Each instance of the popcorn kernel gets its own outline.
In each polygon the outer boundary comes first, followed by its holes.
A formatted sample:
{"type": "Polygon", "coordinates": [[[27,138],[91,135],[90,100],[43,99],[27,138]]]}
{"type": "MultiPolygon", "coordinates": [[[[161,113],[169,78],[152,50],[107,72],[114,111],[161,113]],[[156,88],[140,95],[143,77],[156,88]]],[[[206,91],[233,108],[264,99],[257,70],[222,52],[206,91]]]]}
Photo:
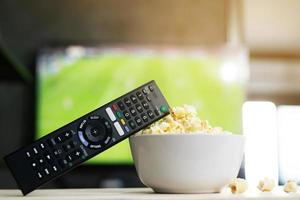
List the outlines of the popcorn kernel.
{"type": "Polygon", "coordinates": [[[283,189],[284,191],[284,192],[288,193],[297,192],[298,188],[298,186],[296,182],[292,180],[288,180],[285,184],[283,189]]]}
{"type": "Polygon", "coordinates": [[[231,190],[232,194],[239,194],[243,193],[248,189],[248,185],[246,180],[245,179],[237,178],[235,179],[234,179],[228,184],[230,185],[228,185],[231,190]]]}
{"type": "Polygon", "coordinates": [[[270,179],[266,177],[267,178],[263,178],[265,179],[259,181],[259,183],[257,187],[260,191],[265,192],[270,192],[274,189],[275,185],[275,181],[272,179],[270,179]]]}

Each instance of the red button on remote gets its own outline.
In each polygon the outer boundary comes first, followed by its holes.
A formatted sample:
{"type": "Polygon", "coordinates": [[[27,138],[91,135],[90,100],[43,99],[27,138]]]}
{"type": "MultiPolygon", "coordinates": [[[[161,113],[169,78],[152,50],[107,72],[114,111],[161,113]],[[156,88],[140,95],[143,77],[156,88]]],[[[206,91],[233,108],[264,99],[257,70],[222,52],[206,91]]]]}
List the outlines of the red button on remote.
{"type": "Polygon", "coordinates": [[[116,104],[113,104],[112,107],[114,110],[117,110],[118,108],[116,104]]]}

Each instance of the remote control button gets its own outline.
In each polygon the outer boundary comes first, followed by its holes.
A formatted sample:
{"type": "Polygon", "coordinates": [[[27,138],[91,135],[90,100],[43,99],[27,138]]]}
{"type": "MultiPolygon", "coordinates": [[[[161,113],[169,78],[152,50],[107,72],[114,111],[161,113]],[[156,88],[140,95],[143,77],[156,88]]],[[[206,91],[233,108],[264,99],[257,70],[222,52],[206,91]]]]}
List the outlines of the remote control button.
{"type": "Polygon", "coordinates": [[[102,136],[103,134],[101,133],[105,132],[105,127],[103,126],[88,126],[85,133],[87,136],[89,141],[96,142],[97,142],[103,138],[100,138],[104,136],[102,136]]]}
{"type": "Polygon", "coordinates": [[[97,144],[97,145],[92,144],[88,146],[90,147],[88,148],[97,149],[102,147],[101,144],[97,144]]]}
{"type": "Polygon", "coordinates": [[[158,110],[159,109],[155,109],[154,111],[157,116],[161,115],[160,114],[158,110]]]}
{"type": "Polygon", "coordinates": [[[49,175],[50,174],[48,169],[46,167],[44,170],[46,175],[49,175]]]}
{"type": "Polygon", "coordinates": [[[155,117],[153,112],[150,110],[148,111],[147,112],[148,116],[152,119],[155,117]]]}
{"type": "Polygon", "coordinates": [[[34,154],[38,154],[39,153],[37,149],[37,148],[34,147],[33,150],[34,154]]]}
{"type": "Polygon", "coordinates": [[[143,101],[142,104],[145,109],[148,109],[149,108],[149,104],[145,101],[143,101]]]}
{"type": "Polygon", "coordinates": [[[54,172],[57,172],[58,170],[57,166],[55,165],[53,165],[52,168],[54,172]]]}
{"type": "Polygon", "coordinates": [[[41,149],[45,149],[45,144],[44,143],[40,143],[40,147],[41,149]]]}
{"type": "Polygon", "coordinates": [[[69,131],[67,131],[63,133],[63,136],[64,140],[70,139],[72,137],[72,133],[69,131]]]}
{"type": "Polygon", "coordinates": [[[53,160],[51,155],[50,154],[46,154],[45,157],[48,163],[51,164],[52,164],[54,160],[53,160]]]}
{"type": "Polygon", "coordinates": [[[131,120],[130,122],[129,120],[129,126],[133,129],[137,128],[136,127],[135,123],[133,123],[135,122],[131,120]]]}
{"type": "Polygon", "coordinates": [[[107,119],[102,118],[99,120],[93,121],[89,121],[84,132],[84,137],[88,142],[94,144],[92,145],[97,145],[103,142],[107,137],[107,136],[111,135],[112,131],[112,129],[111,125],[107,119]]]}
{"type": "Polygon", "coordinates": [[[66,160],[70,162],[71,162],[73,161],[73,157],[71,155],[67,155],[69,156],[66,156],[66,160]]]}
{"type": "Polygon", "coordinates": [[[31,158],[31,154],[28,150],[26,153],[26,157],[29,158],[31,158]]]}
{"type": "Polygon", "coordinates": [[[144,98],[141,92],[137,92],[136,94],[138,98],[138,99],[142,100],[144,98]]]}
{"type": "Polygon", "coordinates": [[[122,136],[124,135],[124,132],[120,124],[118,123],[120,122],[115,122],[114,125],[119,135],[122,136]]]}
{"type": "Polygon", "coordinates": [[[124,106],[123,102],[120,101],[117,103],[120,109],[123,110],[125,109],[125,104],[124,106]]]}
{"type": "Polygon", "coordinates": [[[142,112],[143,110],[142,106],[139,104],[138,105],[137,103],[136,108],[138,111],[138,112],[142,112]]]}
{"type": "Polygon", "coordinates": [[[129,126],[124,126],[125,129],[128,134],[130,131],[131,130],[127,127],[129,126]]]}
{"type": "MultiPolygon", "coordinates": [[[[111,137],[112,131],[112,127],[110,123],[111,122],[106,119],[101,117],[97,120],[90,120],[86,123],[85,128],[86,129],[80,130],[78,131],[78,135],[79,139],[84,145],[85,146],[94,149],[101,148],[103,144],[103,142],[107,140],[107,137],[111,137]]],[[[66,159],[70,160],[71,159],[66,157],[66,159]]],[[[67,148],[67,147],[68,146],[64,147],[67,148]]]]}
{"type": "Polygon", "coordinates": [[[127,118],[127,120],[131,118],[130,115],[131,114],[127,111],[124,111],[123,114],[125,118],[126,120],[127,118]]]}
{"type": "Polygon", "coordinates": [[[88,146],[89,144],[87,140],[86,141],[83,135],[83,132],[82,131],[78,131],[78,136],[82,144],[83,142],[84,146],[88,146]]]}
{"type": "Polygon", "coordinates": [[[116,119],[115,114],[114,116],[113,112],[110,107],[107,107],[105,110],[111,121],[115,121],[116,119]]]}
{"type": "Polygon", "coordinates": [[[80,123],[79,128],[79,129],[83,129],[87,121],[88,120],[84,120],[80,123]]]}
{"type": "Polygon", "coordinates": [[[45,163],[44,159],[43,158],[39,158],[38,161],[40,165],[44,165],[45,163]]]}
{"type": "Polygon", "coordinates": [[[131,102],[129,98],[124,98],[124,104],[125,102],[126,106],[130,107],[128,106],[131,106],[131,102]]]}
{"type": "Polygon", "coordinates": [[[54,139],[55,142],[58,143],[62,143],[63,141],[63,140],[62,136],[58,135],[60,136],[56,136],[54,139]]]}
{"type": "Polygon", "coordinates": [[[141,113],[141,117],[145,123],[146,122],[148,121],[148,117],[144,112],[142,115],[141,113]]]}
{"type": "Polygon", "coordinates": [[[115,112],[118,108],[116,104],[113,104],[112,107],[114,111],[115,109],[115,112]]]}
{"type": "Polygon", "coordinates": [[[133,103],[137,103],[138,100],[137,99],[134,95],[131,95],[130,98],[133,103]]]}
{"type": "Polygon", "coordinates": [[[136,116],[135,120],[138,126],[139,124],[139,126],[142,125],[142,121],[141,118],[137,117],[136,116]]]}
{"type": "Polygon", "coordinates": [[[162,105],[160,108],[160,110],[163,114],[164,113],[168,112],[168,107],[166,105],[162,105]]]}
{"type": "Polygon", "coordinates": [[[93,115],[88,118],[91,120],[97,120],[101,117],[97,115],[93,115]]]}
{"type": "Polygon", "coordinates": [[[57,149],[53,150],[53,153],[56,158],[59,158],[62,153],[62,150],[60,149],[57,149]]]}
{"type": "Polygon", "coordinates": [[[79,150],[76,150],[72,152],[72,156],[74,159],[75,160],[79,159],[79,157],[80,159],[83,153],[81,150],[82,149],[77,149],[79,150]]]}
{"type": "Polygon", "coordinates": [[[130,113],[134,116],[137,114],[136,110],[133,108],[129,108],[130,113]]]}
{"type": "Polygon", "coordinates": [[[42,179],[43,177],[43,175],[39,172],[38,171],[37,175],[39,179],[42,179]]]}
{"type": "Polygon", "coordinates": [[[147,101],[151,102],[151,98],[147,95],[146,97],[147,101]]]}
{"type": "Polygon", "coordinates": [[[37,169],[37,163],[36,162],[32,162],[31,165],[33,169],[37,169]]]}
{"type": "Polygon", "coordinates": [[[109,140],[110,142],[111,137],[109,135],[104,142],[106,144],[108,144],[109,140]]]}
{"type": "Polygon", "coordinates": [[[119,112],[116,112],[116,114],[119,119],[123,117],[121,112],[117,111],[119,112]]]}
{"type": "Polygon", "coordinates": [[[121,121],[122,125],[125,125],[125,120],[123,119],[119,120],[121,121]]]}
{"type": "Polygon", "coordinates": [[[144,88],[143,87],[142,91],[146,96],[148,93],[148,91],[144,88]]]}
{"type": "Polygon", "coordinates": [[[148,86],[148,87],[151,92],[154,90],[154,87],[151,85],[148,86]]]}

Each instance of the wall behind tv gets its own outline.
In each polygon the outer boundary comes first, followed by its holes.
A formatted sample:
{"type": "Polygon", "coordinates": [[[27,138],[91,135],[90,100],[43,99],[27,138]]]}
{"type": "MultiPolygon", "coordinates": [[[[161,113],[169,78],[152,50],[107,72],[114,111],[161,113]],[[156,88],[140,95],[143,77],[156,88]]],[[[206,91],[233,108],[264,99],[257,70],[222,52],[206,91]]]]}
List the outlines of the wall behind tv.
{"type": "Polygon", "coordinates": [[[50,41],[96,41],[102,43],[115,43],[154,44],[189,45],[210,45],[223,44],[226,40],[226,31],[228,7],[228,0],[215,1],[205,0],[166,0],[162,1],[158,0],[84,0],[56,0],[52,1],[38,0],[21,1],[15,0],[2,0],[0,3],[0,32],[2,40],[16,53],[19,58],[27,64],[39,46],[50,41]]]}

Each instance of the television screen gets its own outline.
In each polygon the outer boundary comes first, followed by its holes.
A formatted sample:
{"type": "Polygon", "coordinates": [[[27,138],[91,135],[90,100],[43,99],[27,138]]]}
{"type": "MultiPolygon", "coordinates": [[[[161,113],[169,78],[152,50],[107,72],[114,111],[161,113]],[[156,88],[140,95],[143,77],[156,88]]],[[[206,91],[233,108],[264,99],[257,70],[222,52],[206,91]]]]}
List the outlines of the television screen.
{"type": "MultiPolygon", "coordinates": [[[[221,48],[211,50],[197,49],[164,48],[116,47],[95,47],[69,46],[61,48],[45,48],[40,51],[37,62],[37,122],[36,139],[89,112],[150,80],[155,80],[171,106],[186,104],[194,105],[198,110],[201,119],[207,119],[213,126],[220,126],[234,133],[239,134],[241,130],[241,109],[245,94],[245,82],[247,78],[247,54],[242,48],[235,49],[221,48]]],[[[127,139],[88,161],[89,164],[131,164],[132,160],[128,140],[127,139]]]]}

